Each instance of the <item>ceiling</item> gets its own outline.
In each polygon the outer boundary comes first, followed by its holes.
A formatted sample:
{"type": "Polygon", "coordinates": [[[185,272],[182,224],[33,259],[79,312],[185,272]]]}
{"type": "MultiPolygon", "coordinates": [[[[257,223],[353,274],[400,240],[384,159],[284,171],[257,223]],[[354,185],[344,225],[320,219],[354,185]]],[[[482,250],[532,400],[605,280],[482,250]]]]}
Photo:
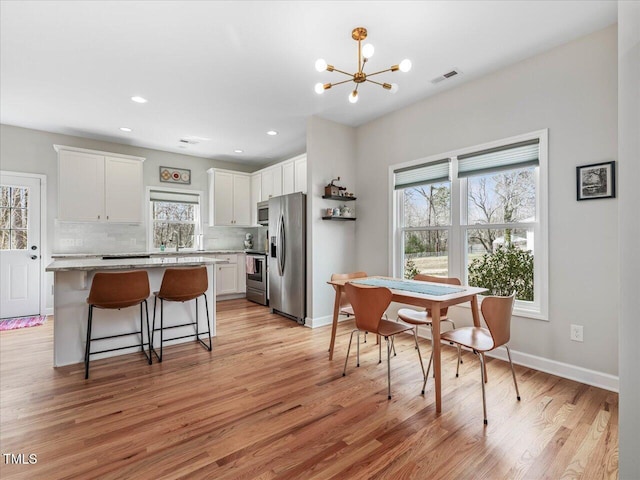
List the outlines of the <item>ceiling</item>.
{"type": "Polygon", "coordinates": [[[616,22],[618,9],[615,1],[335,1],[127,1],[2,1],[0,13],[0,121],[5,124],[247,164],[258,167],[305,151],[307,117],[314,115],[355,127],[390,112],[616,22]],[[348,103],[349,85],[336,86],[319,96],[313,90],[317,82],[335,82],[347,78],[335,72],[317,72],[313,65],[318,57],[343,70],[355,72],[357,44],[351,37],[353,27],[365,26],[376,50],[365,71],[383,70],[409,57],[414,65],[409,73],[396,72],[379,75],[377,80],[400,85],[395,95],[374,84],[361,84],[358,104],[348,103]],[[462,74],[434,85],[431,80],[455,68],[462,74]],[[149,100],[141,105],[129,100],[136,94],[149,100]],[[187,145],[179,140],[189,136],[199,144],[187,145]],[[280,132],[277,136],[265,135],[271,129],[280,132]],[[132,132],[121,132],[119,127],[130,127],[132,132]]]}

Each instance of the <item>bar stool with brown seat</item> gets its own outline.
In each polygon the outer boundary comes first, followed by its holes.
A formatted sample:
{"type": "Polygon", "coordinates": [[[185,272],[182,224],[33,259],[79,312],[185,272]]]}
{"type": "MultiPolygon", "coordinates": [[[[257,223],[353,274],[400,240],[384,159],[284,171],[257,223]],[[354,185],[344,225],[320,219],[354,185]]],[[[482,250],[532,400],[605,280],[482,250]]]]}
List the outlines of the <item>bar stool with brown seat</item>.
{"type": "Polygon", "coordinates": [[[131,345],[91,352],[91,342],[96,341],[131,335],[140,335],[140,347],[150,365],[152,362],[151,353],[147,354],[144,348],[143,319],[143,313],[142,308],[144,303],[146,314],[147,338],[150,339],[149,320],[147,301],[150,292],[148,276],[147,272],[142,270],[123,272],[99,272],[94,275],[87,303],[89,303],[87,333],[85,351],[85,379],[89,378],[89,360],[91,355],[129,348],[137,345],[131,345]],[[130,307],[140,304],[140,330],[133,332],[93,338],[92,334],[93,312],[94,308],[105,309],[120,309],[130,307]]]}
{"type": "Polygon", "coordinates": [[[159,292],[154,292],[154,310],[151,343],[151,350],[162,363],[164,342],[195,336],[195,339],[209,351],[212,351],[212,345],[208,304],[206,293],[208,286],[208,279],[207,270],[205,266],[190,268],[169,268],[165,270],[159,292]],[[176,325],[164,326],[164,314],[163,309],[164,301],[177,302],[186,302],[195,299],[195,321],[176,325]],[[207,322],[208,345],[200,337],[198,315],[198,300],[199,296],[204,296],[207,322]],[[164,339],[164,330],[188,326],[195,325],[195,333],[164,339]],[[160,331],[160,355],[153,346],[153,338],[156,331],[160,331]],[[156,303],[160,298],[160,328],[156,330],[156,303]]]}

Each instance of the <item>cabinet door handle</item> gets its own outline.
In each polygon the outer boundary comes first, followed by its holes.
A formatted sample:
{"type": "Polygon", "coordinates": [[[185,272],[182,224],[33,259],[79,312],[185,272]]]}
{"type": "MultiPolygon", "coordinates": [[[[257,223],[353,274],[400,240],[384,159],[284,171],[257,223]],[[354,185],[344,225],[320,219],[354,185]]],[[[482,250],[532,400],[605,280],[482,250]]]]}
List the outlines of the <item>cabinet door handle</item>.
{"type": "Polygon", "coordinates": [[[100,219],[100,215],[98,215],[97,218],[100,219]]]}

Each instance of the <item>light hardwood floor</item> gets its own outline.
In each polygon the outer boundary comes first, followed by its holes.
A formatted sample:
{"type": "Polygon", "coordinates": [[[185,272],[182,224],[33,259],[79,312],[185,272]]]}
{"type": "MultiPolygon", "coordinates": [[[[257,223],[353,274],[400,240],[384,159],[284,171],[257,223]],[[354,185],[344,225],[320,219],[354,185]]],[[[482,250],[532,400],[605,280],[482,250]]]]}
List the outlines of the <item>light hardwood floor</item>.
{"type": "MultiPolygon", "coordinates": [[[[422,378],[410,335],[396,340],[397,357],[392,359],[392,401],[386,399],[386,363],[379,364],[375,338],[361,346],[361,367],[355,368],[355,350],[344,379],[341,374],[352,321],[339,324],[335,360],[328,362],[329,327],[312,330],[270,313],[265,308],[240,299],[218,303],[218,334],[211,353],[194,343],[165,348],[164,362],[147,365],[140,353],[92,362],[91,379],[84,381],[82,364],[52,369],[52,325],[0,333],[0,442],[2,453],[37,455],[37,463],[30,465],[8,465],[0,458],[1,479],[174,479],[178,478],[341,479],[512,479],[617,478],[618,394],[521,367],[516,367],[522,401],[516,400],[508,363],[489,359],[487,397],[489,426],[483,426],[479,366],[474,354],[465,352],[460,378],[455,378],[455,349],[443,346],[443,413],[436,417],[431,378],[425,396],[420,395],[422,378]]],[[[428,361],[430,343],[421,339],[422,356],[428,361]]]]}

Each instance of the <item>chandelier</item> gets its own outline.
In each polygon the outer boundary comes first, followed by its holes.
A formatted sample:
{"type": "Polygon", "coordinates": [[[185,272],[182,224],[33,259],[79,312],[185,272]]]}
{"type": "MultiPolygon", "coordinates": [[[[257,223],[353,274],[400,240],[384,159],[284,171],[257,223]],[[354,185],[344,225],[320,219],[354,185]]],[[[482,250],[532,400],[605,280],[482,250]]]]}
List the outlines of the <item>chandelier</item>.
{"type": "Polygon", "coordinates": [[[350,82],[355,82],[355,89],[350,93],[348,98],[351,103],[356,103],[358,100],[358,89],[359,85],[365,82],[369,82],[379,85],[392,93],[396,93],[398,89],[398,85],[394,83],[381,83],[370,79],[372,76],[391,71],[392,72],[398,71],[407,72],[410,70],[412,65],[410,60],[406,59],[396,65],[394,65],[387,69],[368,74],[364,72],[365,65],[372,56],[374,52],[374,47],[370,44],[366,44],[361,47],[361,43],[367,36],[367,30],[363,27],[357,27],[352,32],[352,38],[358,42],[358,67],[356,73],[352,74],[338,69],[333,66],[328,64],[324,59],[318,59],[315,64],[316,70],[321,72],[326,70],[330,72],[338,72],[348,76],[349,79],[334,83],[317,83],[315,86],[316,93],[320,94],[334,86],[350,82]]]}

